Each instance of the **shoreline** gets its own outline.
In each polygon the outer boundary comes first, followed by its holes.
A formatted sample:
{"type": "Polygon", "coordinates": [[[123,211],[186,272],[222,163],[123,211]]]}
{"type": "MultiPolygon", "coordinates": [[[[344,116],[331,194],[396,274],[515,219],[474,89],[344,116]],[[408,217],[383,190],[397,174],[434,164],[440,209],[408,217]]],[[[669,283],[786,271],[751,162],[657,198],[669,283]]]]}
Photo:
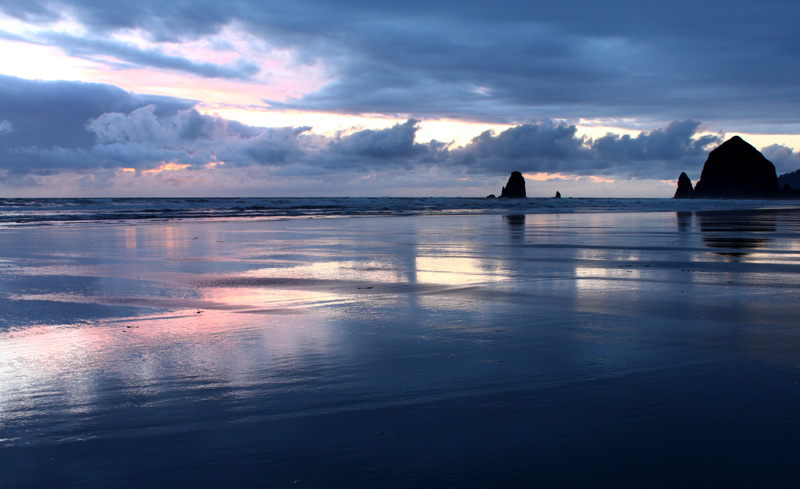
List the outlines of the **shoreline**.
{"type": "Polygon", "coordinates": [[[25,226],[128,222],[166,222],[184,220],[226,221],[231,220],[266,220],[318,218],[451,215],[546,214],[596,213],[603,212],[649,212],[729,210],[797,208],[797,201],[789,200],[699,199],[661,199],[569,198],[562,199],[544,198],[512,199],[453,198],[304,198],[292,199],[270,198],[242,199],[185,199],[179,198],[155,199],[0,199],[0,229],[25,226]]]}

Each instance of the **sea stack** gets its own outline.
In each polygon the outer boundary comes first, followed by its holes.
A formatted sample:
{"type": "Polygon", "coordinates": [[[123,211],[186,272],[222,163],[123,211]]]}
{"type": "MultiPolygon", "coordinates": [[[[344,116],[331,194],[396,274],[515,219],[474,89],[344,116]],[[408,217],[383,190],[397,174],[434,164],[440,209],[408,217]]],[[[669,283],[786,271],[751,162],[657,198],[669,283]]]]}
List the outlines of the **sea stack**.
{"type": "Polygon", "coordinates": [[[784,174],[778,177],[778,181],[780,186],[785,190],[787,185],[792,189],[800,189],[800,170],[796,170],[796,171],[789,173],[784,174]]]}
{"type": "Polygon", "coordinates": [[[673,198],[690,198],[694,197],[694,189],[691,180],[685,172],[682,172],[678,179],[677,185],[677,189],[673,198]]]}
{"type": "Polygon", "coordinates": [[[738,136],[734,136],[712,151],[704,165],[701,176],[694,189],[693,197],[700,198],[776,198],[780,190],[774,165],[761,154],[758,150],[738,136]]]}
{"type": "Polygon", "coordinates": [[[513,171],[510,176],[506,186],[502,188],[500,198],[526,198],[526,191],[524,178],[519,171],[513,171]]]}

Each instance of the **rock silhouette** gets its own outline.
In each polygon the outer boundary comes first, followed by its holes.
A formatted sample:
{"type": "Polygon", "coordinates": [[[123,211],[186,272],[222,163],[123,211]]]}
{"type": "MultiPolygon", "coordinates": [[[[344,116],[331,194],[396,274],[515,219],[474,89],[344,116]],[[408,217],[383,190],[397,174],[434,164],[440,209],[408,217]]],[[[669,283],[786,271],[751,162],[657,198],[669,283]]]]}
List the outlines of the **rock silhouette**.
{"type": "Polygon", "coordinates": [[[796,170],[796,171],[784,174],[778,177],[778,181],[780,186],[786,191],[786,185],[789,185],[790,189],[800,189],[800,170],[796,170]]]}
{"type": "Polygon", "coordinates": [[[778,196],[779,190],[777,177],[774,165],[761,154],[758,150],[738,136],[734,136],[712,151],[704,165],[701,176],[694,189],[693,197],[700,198],[773,198],[778,196]]]}
{"type": "Polygon", "coordinates": [[[524,178],[519,171],[512,172],[506,185],[502,190],[500,198],[526,198],[526,191],[524,178]]]}
{"type": "Polygon", "coordinates": [[[694,196],[694,189],[691,180],[685,172],[682,172],[678,179],[677,185],[677,189],[675,193],[674,198],[690,198],[694,196]]]}
{"type": "Polygon", "coordinates": [[[556,193],[554,197],[554,198],[559,199],[561,198],[561,195],[559,191],[556,191],[556,193]]]}

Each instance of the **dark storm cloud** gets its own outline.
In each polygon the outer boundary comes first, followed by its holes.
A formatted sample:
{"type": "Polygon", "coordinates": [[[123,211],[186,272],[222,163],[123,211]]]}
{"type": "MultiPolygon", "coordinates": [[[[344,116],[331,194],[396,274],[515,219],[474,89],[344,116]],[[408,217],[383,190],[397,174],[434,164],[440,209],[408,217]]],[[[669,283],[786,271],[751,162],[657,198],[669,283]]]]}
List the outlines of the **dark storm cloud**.
{"type": "MultiPolygon", "coordinates": [[[[768,119],[773,124],[795,122],[800,103],[800,52],[794,48],[800,41],[800,31],[796,27],[800,4],[784,0],[756,4],[739,0],[720,2],[647,2],[624,0],[605,2],[582,0],[559,2],[527,1],[389,2],[298,0],[291,2],[244,0],[229,3],[206,0],[120,2],[27,0],[3,2],[0,10],[31,22],[49,22],[65,12],[77,19],[95,36],[136,28],[156,41],[190,40],[219,32],[225,26],[235,24],[264,40],[268,45],[293,48],[299,64],[323,60],[333,80],[318,91],[289,100],[272,102],[276,106],[350,113],[409,114],[420,117],[458,117],[502,122],[535,120],[539,118],[634,117],[647,121],[666,121],[691,117],[713,121],[752,122],[768,119]]],[[[143,54],[129,62],[171,65],[178,60],[149,59],[143,54]]],[[[94,46],[99,52],[115,46],[94,46]]]]}

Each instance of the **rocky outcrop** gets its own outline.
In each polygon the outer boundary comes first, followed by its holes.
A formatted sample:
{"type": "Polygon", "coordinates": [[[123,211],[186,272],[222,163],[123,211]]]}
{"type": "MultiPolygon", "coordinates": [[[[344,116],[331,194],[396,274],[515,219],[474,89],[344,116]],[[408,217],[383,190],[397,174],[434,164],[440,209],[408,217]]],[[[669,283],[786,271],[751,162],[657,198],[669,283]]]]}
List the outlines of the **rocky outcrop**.
{"type": "Polygon", "coordinates": [[[800,170],[796,170],[796,171],[784,174],[778,177],[778,182],[781,187],[781,193],[780,198],[785,199],[800,199],[800,170]]]}
{"type": "Polygon", "coordinates": [[[512,172],[506,185],[502,190],[500,198],[526,198],[526,191],[524,178],[519,171],[512,172]]]}
{"type": "Polygon", "coordinates": [[[693,196],[697,198],[773,198],[779,195],[779,187],[774,165],[761,154],[758,150],[738,136],[734,136],[712,151],[704,165],[701,176],[694,189],[693,196]]]}
{"type": "Polygon", "coordinates": [[[800,170],[796,170],[796,171],[789,173],[784,174],[778,177],[778,181],[780,186],[785,190],[786,185],[789,185],[790,189],[794,189],[795,190],[800,189],[800,170]]]}
{"type": "Polygon", "coordinates": [[[562,197],[559,191],[556,191],[556,193],[554,197],[555,199],[559,199],[562,198],[562,197]]]}
{"type": "Polygon", "coordinates": [[[694,196],[694,189],[691,180],[685,172],[682,172],[678,179],[677,185],[677,189],[675,193],[674,198],[690,198],[694,196]]]}

